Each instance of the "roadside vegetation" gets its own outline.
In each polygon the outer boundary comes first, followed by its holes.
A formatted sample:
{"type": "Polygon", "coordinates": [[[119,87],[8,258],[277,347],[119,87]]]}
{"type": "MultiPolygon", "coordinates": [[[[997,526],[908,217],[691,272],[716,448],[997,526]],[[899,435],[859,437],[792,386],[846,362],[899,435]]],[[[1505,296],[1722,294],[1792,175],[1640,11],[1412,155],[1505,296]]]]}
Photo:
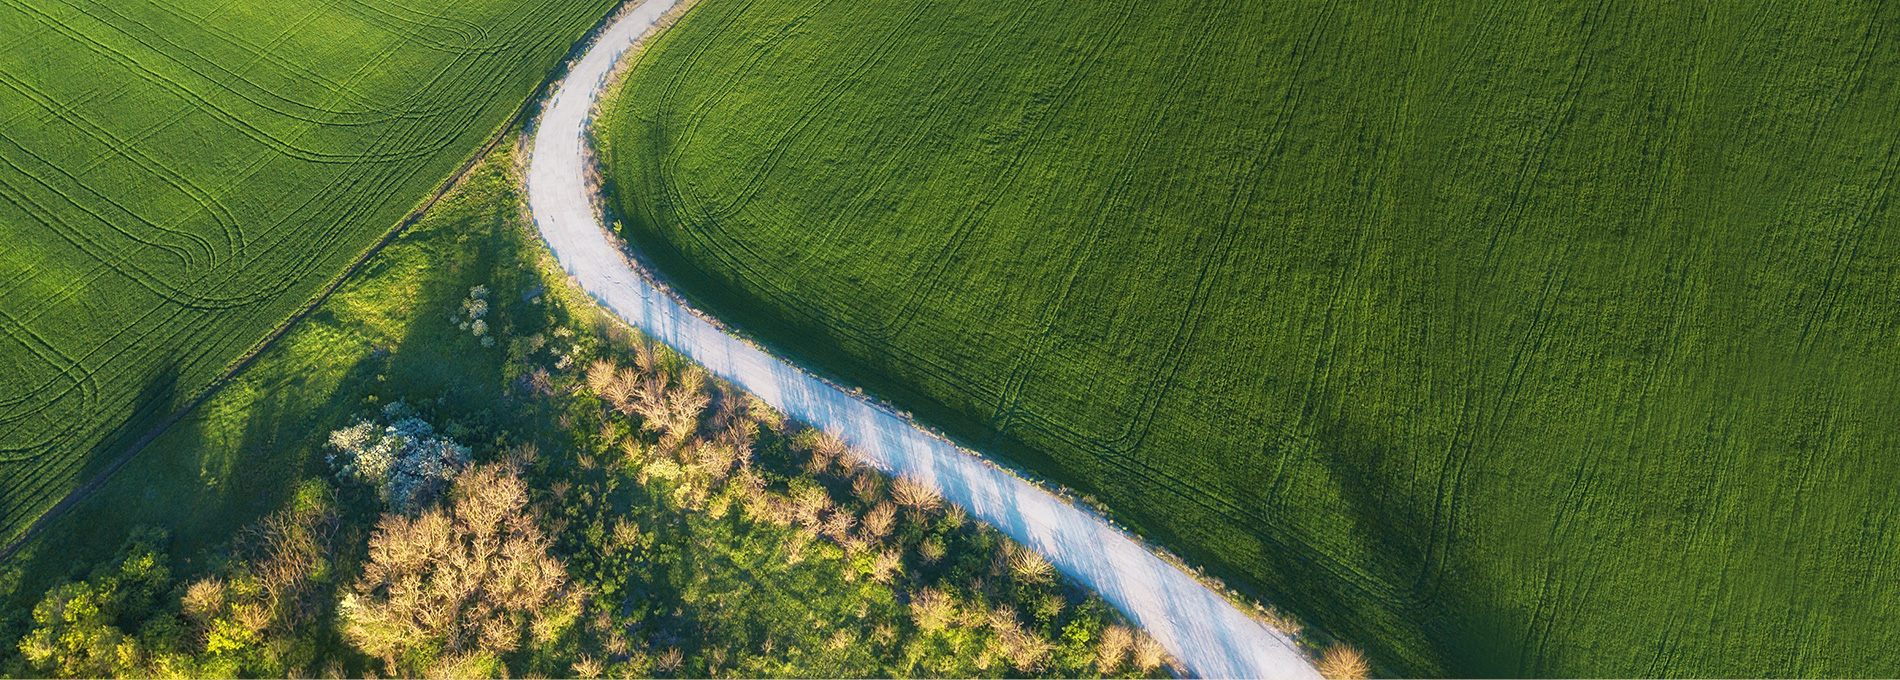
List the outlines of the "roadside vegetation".
{"type": "Polygon", "coordinates": [[[0,5],[0,33],[9,41],[0,62],[0,219],[8,246],[0,251],[0,403],[0,545],[9,544],[56,502],[112,463],[288,320],[501,132],[573,44],[615,4],[614,0],[557,0],[306,2],[298,0],[21,0],[0,5]]]}
{"type": "Polygon", "coordinates": [[[1900,341],[1900,229],[1893,196],[1900,173],[1900,7],[1879,3],[1660,5],[1626,2],[1376,3],[1104,0],[1100,2],[704,0],[646,51],[603,118],[606,168],[624,235],[695,304],[800,365],[871,393],[961,441],[1098,500],[1115,518],[1242,590],[1364,648],[1371,665],[1398,676],[1859,676],[1900,670],[1900,577],[1892,480],[1900,478],[1900,341]]]}
{"type": "Polygon", "coordinates": [[[1036,556],[943,502],[929,485],[872,471],[835,437],[802,427],[601,314],[571,288],[524,225],[510,150],[504,148],[190,418],[164,435],[94,497],[54,524],[0,569],[0,673],[14,677],[510,676],[595,677],[959,676],[1155,677],[1172,672],[1160,646],[1036,556]]]}

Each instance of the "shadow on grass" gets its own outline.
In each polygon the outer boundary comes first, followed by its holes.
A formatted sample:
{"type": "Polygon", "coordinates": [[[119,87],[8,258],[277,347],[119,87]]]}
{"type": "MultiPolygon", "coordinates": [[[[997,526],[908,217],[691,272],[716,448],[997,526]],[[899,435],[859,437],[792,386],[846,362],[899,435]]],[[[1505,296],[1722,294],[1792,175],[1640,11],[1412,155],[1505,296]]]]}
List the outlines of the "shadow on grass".
{"type": "MultiPolygon", "coordinates": [[[[208,567],[238,531],[285,505],[301,479],[329,476],[326,435],[399,399],[408,402],[432,422],[448,428],[482,457],[512,424],[534,415],[508,407],[502,369],[507,357],[506,339],[484,348],[478,338],[448,322],[476,284],[491,289],[489,324],[519,334],[536,333],[541,313],[512,314],[538,276],[523,258],[524,237],[506,223],[516,210],[507,178],[491,161],[396,242],[375,257],[328,300],[216,394],[134,456],[94,494],[48,525],[5,565],[22,573],[11,604],[29,608],[48,588],[113,555],[135,526],[150,525],[170,532],[174,575],[184,579],[208,567]]],[[[338,498],[348,526],[366,526],[382,509],[374,494],[345,484],[338,498]]],[[[139,403],[170,404],[171,381],[160,375],[148,383],[139,403]]],[[[346,534],[343,558],[348,560],[367,536],[346,534]]]]}

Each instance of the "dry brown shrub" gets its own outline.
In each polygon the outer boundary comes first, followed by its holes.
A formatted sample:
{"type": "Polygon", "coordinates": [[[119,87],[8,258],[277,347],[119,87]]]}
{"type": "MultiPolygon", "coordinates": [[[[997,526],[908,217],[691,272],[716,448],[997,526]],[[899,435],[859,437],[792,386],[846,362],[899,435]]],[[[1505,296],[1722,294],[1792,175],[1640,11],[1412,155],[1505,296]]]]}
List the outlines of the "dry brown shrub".
{"type": "Polygon", "coordinates": [[[660,431],[666,440],[676,442],[684,441],[693,436],[697,429],[700,417],[709,400],[702,387],[689,382],[680,382],[666,393],[660,416],[657,420],[648,420],[648,426],[660,431]]]}
{"type": "Polygon", "coordinates": [[[1010,604],[997,604],[987,614],[986,624],[994,630],[1003,630],[1020,625],[1016,610],[1010,604]]]}
{"type": "Polygon", "coordinates": [[[873,563],[871,577],[875,582],[889,584],[901,570],[902,564],[902,554],[900,549],[889,549],[879,552],[873,563]]]}
{"type": "Polygon", "coordinates": [[[724,445],[716,444],[704,444],[697,453],[701,465],[705,472],[715,481],[724,480],[733,468],[733,464],[738,455],[734,450],[724,445]]]}
{"type": "Polygon", "coordinates": [[[618,368],[612,360],[604,358],[598,358],[589,363],[585,371],[585,381],[588,387],[598,396],[605,397],[608,390],[615,383],[615,376],[618,368]]]}
{"type": "Polygon", "coordinates": [[[641,384],[637,375],[631,371],[623,370],[612,375],[596,393],[613,409],[630,417],[638,413],[633,406],[638,395],[637,391],[641,384]]]}
{"type": "Polygon", "coordinates": [[[667,381],[663,374],[642,374],[632,370],[624,369],[617,373],[608,390],[607,395],[617,412],[628,417],[641,417],[644,421],[643,426],[653,430],[652,422],[664,417],[664,398],[667,381]]]}
{"type": "Polygon", "coordinates": [[[805,551],[809,544],[811,537],[801,532],[794,532],[785,538],[787,556],[786,560],[788,565],[795,565],[801,563],[805,558],[805,551]]]}
{"type": "Polygon", "coordinates": [[[1011,542],[1005,544],[1004,552],[1007,556],[1009,570],[1020,580],[1027,583],[1045,583],[1052,578],[1056,570],[1042,555],[1018,543],[1011,542]]]}
{"type": "Polygon", "coordinates": [[[895,625],[888,623],[881,623],[874,627],[872,632],[872,636],[881,643],[889,644],[896,639],[898,631],[895,625]]]}
{"type": "Polygon", "coordinates": [[[641,373],[655,373],[659,367],[661,355],[660,349],[657,343],[647,338],[643,338],[634,345],[635,363],[641,373]]]}
{"type": "Polygon", "coordinates": [[[822,454],[826,459],[850,469],[854,469],[862,466],[863,462],[842,438],[839,434],[829,431],[819,431],[813,438],[812,447],[815,455],[822,454]]]}
{"type": "Polygon", "coordinates": [[[523,443],[506,449],[502,459],[508,467],[518,473],[529,468],[539,456],[538,446],[532,443],[523,443]]]}
{"type": "Polygon", "coordinates": [[[249,560],[248,570],[264,593],[259,613],[250,613],[245,625],[261,632],[275,624],[290,629],[310,620],[322,606],[310,582],[318,568],[326,562],[331,550],[331,541],[338,525],[338,517],[328,497],[324,496],[315,502],[284,509],[245,529],[240,538],[244,554],[249,560]]]}
{"type": "Polygon", "coordinates": [[[582,655],[572,663],[572,670],[576,677],[591,680],[600,676],[604,670],[604,666],[600,660],[588,655],[582,655]]]}
{"type": "Polygon", "coordinates": [[[847,648],[856,641],[855,635],[849,631],[844,629],[840,629],[835,632],[828,641],[828,646],[835,651],[840,651],[847,648]]]}
{"type": "Polygon", "coordinates": [[[806,526],[818,526],[821,511],[829,508],[832,502],[828,493],[823,487],[811,486],[798,491],[793,499],[796,505],[798,520],[806,526]]]}
{"type": "Polygon", "coordinates": [[[765,519],[778,526],[783,527],[792,526],[796,521],[798,514],[795,503],[777,494],[766,492],[765,499],[766,511],[764,515],[765,519]]]}
{"type": "Polygon", "coordinates": [[[255,633],[263,633],[271,626],[273,619],[272,612],[260,604],[245,603],[234,606],[232,610],[233,617],[237,623],[245,629],[255,633]]]}
{"type": "Polygon", "coordinates": [[[227,603],[228,585],[224,580],[214,577],[206,577],[190,584],[183,598],[183,612],[194,621],[206,623],[223,612],[227,603]]]}
{"type": "Polygon", "coordinates": [[[814,450],[823,453],[832,458],[838,458],[847,454],[849,447],[836,431],[820,430],[813,433],[811,445],[814,450]]]}
{"type": "Polygon", "coordinates": [[[535,367],[526,377],[527,386],[533,393],[545,396],[554,396],[558,391],[554,384],[552,374],[543,367],[535,367]]]}
{"type": "Polygon", "coordinates": [[[655,661],[656,670],[669,673],[677,671],[683,666],[684,659],[683,652],[676,647],[671,647],[660,654],[655,661]]]}
{"type": "Polygon", "coordinates": [[[1098,645],[1096,663],[1098,671],[1106,675],[1117,672],[1134,641],[1134,634],[1128,627],[1118,624],[1104,627],[1098,645]]]}
{"type": "Polygon", "coordinates": [[[880,540],[889,535],[894,525],[896,513],[896,507],[888,502],[881,502],[867,512],[862,521],[862,534],[873,540],[880,540]]]}
{"type": "Polygon", "coordinates": [[[935,488],[928,483],[906,476],[899,476],[894,481],[891,487],[892,496],[899,504],[920,512],[926,512],[938,508],[943,501],[935,488]]]}
{"type": "Polygon", "coordinates": [[[610,390],[615,409],[625,416],[642,418],[642,428],[661,433],[669,447],[689,439],[697,428],[699,419],[711,399],[705,390],[706,373],[695,366],[689,366],[679,377],[671,379],[664,373],[648,373],[644,376],[632,370],[623,370],[618,373],[610,390]]]}
{"type": "Polygon", "coordinates": [[[449,501],[412,519],[395,513],[383,516],[369,542],[369,555],[362,574],[341,604],[345,637],[363,652],[384,660],[390,673],[415,674],[423,670],[402,664],[407,651],[422,646],[438,646],[447,658],[476,653],[504,653],[518,648],[527,627],[542,612],[563,609],[553,606],[566,582],[563,564],[548,554],[549,543],[526,511],[527,491],[520,479],[505,465],[491,464],[467,468],[456,478],[449,501]]]}
{"type": "Polygon", "coordinates": [[[1168,660],[1168,654],[1159,642],[1145,632],[1137,633],[1133,651],[1133,662],[1142,672],[1147,673],[1151,672],[1158,668],[1168,660]]]}
{"type": "Polygon", "coordinates": [[[739,453],[735,459],[749,462],[751,451],[756,443],[756,424],[749,421],[739,420],[729,424],[720,431],[715,440],[719,444],[739,453]]]}
{"type": "Polygon", "coordinates": [[[831,468],[834,462],[831,457],[818,448],[812,448],[808,457],[802,467],[803,472],[807,475],[815,477],[826,474],[831,468]]]}
{"type": "Polygon", "coordinates": [[[841,541],[850,535],[850,531],[856,524],[856,519],[851,512],[843,508],[839,508],[832,511],[824,521],[821,532],[835,541],[841,541]]]}
{"type": "Polygon", "coordinates": [[[1336,643],[1327,649],[1318,661],[1317,668],[1322,676],[1334,680],[1357,680],[1370,677],[1371,669],[1369,662],[1361,652],[1349,645],[1342,643],[1336,643]]]}
{"type": "Polygon", "coordinates": [[[934,588],[930,588],[918,592],[911,600],[910,607],[912,617],[919,629],[927,633],[933,633],[943,630],[956,620],[958,614],[956,602],[953,597],[941,590],[934,588]]]}

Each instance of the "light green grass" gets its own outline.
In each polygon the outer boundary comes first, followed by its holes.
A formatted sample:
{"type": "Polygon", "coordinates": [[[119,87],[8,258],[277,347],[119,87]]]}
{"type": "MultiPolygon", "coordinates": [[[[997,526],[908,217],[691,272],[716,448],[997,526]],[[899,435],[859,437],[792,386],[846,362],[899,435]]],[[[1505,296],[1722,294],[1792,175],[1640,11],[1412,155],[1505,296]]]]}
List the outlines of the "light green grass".
{"type": "Polygon", "coordinates": [[[626,232],[694,301],[801,362],[886,398],[975,447],[1021,463],[1107,503],[1120,519],[1267,600],[1367,649],[1384,671],[1403,675],[1608,676],[1887,675],[1900,668],[1900,513],[1890,487],[1900,476],[1900,228],[1891,209],[1900,172],[1900,9],[1874,3],[1665,5],[1626,3],[999,2],[706,0],[642,56],[610,118],[608,162],[626,232]]]}
{"type": "Polygon", "coordinates": [[[504,0],[499,2],[363,0],[316,4],[283,0],[11,0],[0,9],[0,238],[0,443],[0,539],[9,542],[43,511],[172,411],[196,395],[443,182],[509,119],[570,48],[613,4],[610,0],[504,0]]]}

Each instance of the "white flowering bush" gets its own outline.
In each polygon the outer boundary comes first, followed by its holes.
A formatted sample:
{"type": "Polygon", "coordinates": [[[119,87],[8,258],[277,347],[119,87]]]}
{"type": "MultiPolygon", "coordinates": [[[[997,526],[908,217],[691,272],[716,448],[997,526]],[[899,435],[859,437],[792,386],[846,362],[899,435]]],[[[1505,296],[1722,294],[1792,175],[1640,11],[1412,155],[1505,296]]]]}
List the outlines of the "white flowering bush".
{"type": "Polygon", "coordinates": [[[484,347],[492,347],[496,342],[488,335],[489,323],[484,318],[489,311],[488,292],[485,286],[478,285],[471,288],[457,313],[449,317],[450,323],[476,336],[484,347]]]}
{"type": "Polygon", "coordinates": [[[430,424],[412,414],[401,401],[384,408],[383,417],[387,424],[367,420],[332,432],[328,440],[332,451],[328,458],[339,477],[375,486],[383,500],[393,509],[407,514],[428,504],[470,460],[470,450],[447,437],[438,436],[430,424]]]}

